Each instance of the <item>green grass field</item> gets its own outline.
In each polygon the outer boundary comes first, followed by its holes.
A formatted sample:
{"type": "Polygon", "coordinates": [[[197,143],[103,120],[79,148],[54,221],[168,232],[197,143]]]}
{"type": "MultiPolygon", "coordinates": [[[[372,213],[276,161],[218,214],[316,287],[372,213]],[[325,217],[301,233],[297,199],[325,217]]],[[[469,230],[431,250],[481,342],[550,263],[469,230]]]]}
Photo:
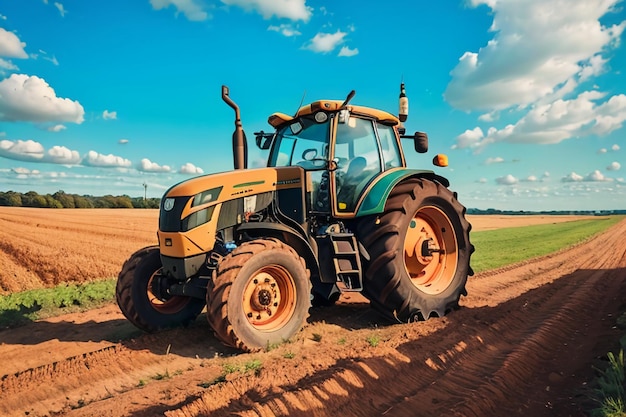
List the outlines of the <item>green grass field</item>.
{"type": "MultiPolygon", "coordinates": [[[[605,230],[622,220],[624,216],[611,216],[611,217],[551,224],[483,231],[471,233],[471,240],[476,249],[471,261],[472,267],[476,273],[497,268],[548,254],[577,244],[605,230]]],[[[15,327],[30,321],[74,311],[90,309],[114,301],[116,280],[112,278],[81,284],[62,284],[53,288],[29,290],[0,297],[0,328],[15,327]]]]}
{"type": "Polygon", "coordinates": [[[549,254],[572,246],[582,242],[597,234],[606,230],[624,219],[624,216],[613,216],[594,219],[579,220],[568,222],[499,229],[495,230],[471,232],[470,239],[476,250],[471,260],[472,267],[476,273],[499,268],[508,265],[549,254]]]}

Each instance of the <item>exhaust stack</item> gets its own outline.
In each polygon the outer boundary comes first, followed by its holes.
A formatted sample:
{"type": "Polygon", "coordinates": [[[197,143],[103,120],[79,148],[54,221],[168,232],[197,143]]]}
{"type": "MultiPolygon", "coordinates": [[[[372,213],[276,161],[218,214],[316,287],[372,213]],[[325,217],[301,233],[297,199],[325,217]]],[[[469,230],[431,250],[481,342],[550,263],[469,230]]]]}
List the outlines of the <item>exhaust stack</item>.
{"type": "Polygon", "coordinates": [[[233,102],[229,95],[229,88],[222,84],[222,98],[224,102],[234,109],[235,113],[235,130],[232,137],[233,149],[233,159],[234,169],[247,169],[247,142],[244,130],[243,129],[238,105],[233,102]]]}

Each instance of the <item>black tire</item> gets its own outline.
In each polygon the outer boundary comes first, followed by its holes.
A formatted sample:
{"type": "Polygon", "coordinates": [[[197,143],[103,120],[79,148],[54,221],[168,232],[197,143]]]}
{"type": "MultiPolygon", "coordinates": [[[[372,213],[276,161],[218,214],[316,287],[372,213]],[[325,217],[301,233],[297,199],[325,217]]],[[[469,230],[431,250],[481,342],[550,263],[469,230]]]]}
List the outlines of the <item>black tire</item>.
{"type": "Polygon", "coordinates": [[[365,261],[364,292],[374,307],[402,322],[428,319],[433,316],[441,317],[451,310],[456,309],[461,295],[467,295],[465,287],[468,275],[473,275],[470,265],[470,258],[474,248],[469,239],[471,226],[465,218],[465,208],[458,201],[455,194],[441,184],[425,179],[413,178],[400,183],[391,191],[382,214],[363,219],[358,226],[357,234],[370,255],[370,262],[365,261]]]}
{"type": "Polygon", "coordinates": [[[221,260],[207,291],[207,319],[214,330],[217,338],[227,345],[245,351],[254,351],[288,340],[302,328],[309,315],[311,285],[309,280],[310,272],[306,267],[305,261],[290,247],[276,239],[258,239],[242,244],[221,260]]]}
{"type": "Polygon", "coordinates": [[[127,319],[137,327],[147,332],[154,332],[166,328],[184,326],[195,319],[205,306],[204,300],[185,296],[170,296],[161,299],[154,295],[152,287],[153,279],[160,271],[162,267],[158,245],[144,248],[136,252],[126,261],[118,278],[116,289],[116,299],[121,311],[127,319]]]}

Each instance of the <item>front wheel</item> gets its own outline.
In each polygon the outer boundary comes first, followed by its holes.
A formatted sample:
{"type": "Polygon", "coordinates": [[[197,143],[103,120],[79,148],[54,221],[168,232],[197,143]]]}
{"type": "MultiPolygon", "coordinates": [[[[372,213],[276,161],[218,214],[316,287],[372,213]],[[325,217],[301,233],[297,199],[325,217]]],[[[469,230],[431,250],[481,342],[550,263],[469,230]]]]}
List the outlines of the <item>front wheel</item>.
{"type": "Polygon", "coordinates": [[[164,295],[160,288],[162,263],[158,246],[144,248],[134,253],[125,263],[118,277],[116,288],[116,299],[121,311],[127,319],[137,327],[148,332],[153,332],[165,328],[183,326],[194,320],[202,310],[205,304],[204,300],[185,296],[178,296],[164,295]]]}
{"type": "Polygon", "coordinates": [[[216,335],[224,344],[246,351],[257,350],[289,339],[302,328],[309,314],[311,285],[309,279],[310,273],[303,260],[293,249],[276,239],[257,239],[240,245],[220,262],[207,291],[207,318],[216,335]]]}
{"type": "Polygon", "coordinates": [[[365,265],[364,292],[375,307],[403,322],[426,319],[432,316],[442,316],[452,309],[456,309],[461,295],[466,295],[465,285],[468,276],[473,274],[470,265],[470,258],[474,248],[469,239],[470,224],[465,218],[465,209],[458,201],[455,194],[441,184],[425,179],[414,178],[400,183],[392,190],[381,215],[366,218],[359,223],[358,233],[371,258],[365,265]]]}

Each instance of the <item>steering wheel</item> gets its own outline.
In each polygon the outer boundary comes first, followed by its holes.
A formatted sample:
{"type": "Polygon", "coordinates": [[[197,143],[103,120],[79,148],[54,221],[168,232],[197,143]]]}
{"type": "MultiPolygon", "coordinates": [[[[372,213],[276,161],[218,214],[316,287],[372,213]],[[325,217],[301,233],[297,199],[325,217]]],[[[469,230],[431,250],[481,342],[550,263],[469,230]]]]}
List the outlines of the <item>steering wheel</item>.
{"type": "Polygon", "coordinates": [[[318,153],[317,149],[313,148],[309,148],[309,149],[304,150],[302,154],[302,159],[306,161],[311,161],[315,159],[316,159],[318,153]]]}
{"type": "Polygon", "coordinates": [[[327,168],[328,161],[324,158],[318,157],[318,150],[314,148],[310,148],[303,151],[302,156],[303,161],[299,162],[297,165],[301,166],[307,170],[322,170],[327,168]]]}

